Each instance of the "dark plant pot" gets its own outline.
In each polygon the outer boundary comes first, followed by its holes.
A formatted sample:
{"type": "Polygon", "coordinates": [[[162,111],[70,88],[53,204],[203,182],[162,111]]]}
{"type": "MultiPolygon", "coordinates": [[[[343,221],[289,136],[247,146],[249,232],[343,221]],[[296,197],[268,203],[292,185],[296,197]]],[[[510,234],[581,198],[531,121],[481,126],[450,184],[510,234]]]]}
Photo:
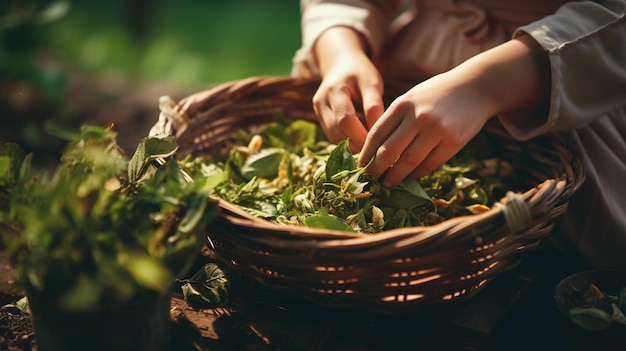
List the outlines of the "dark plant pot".
{"type": "Polygon", "coordinates": [[[99,309],[95,311],[75,312],[69,312],[62,309],[43,293],[34,291],[27,291],[28,299],[38,350],[45,351],[96,350],[134,351],[143,350],[158,351],[170,349],[171,330],[170,313],[170,291],[160,294],[155,293],[146,295],[129,303],[99,309]]]}

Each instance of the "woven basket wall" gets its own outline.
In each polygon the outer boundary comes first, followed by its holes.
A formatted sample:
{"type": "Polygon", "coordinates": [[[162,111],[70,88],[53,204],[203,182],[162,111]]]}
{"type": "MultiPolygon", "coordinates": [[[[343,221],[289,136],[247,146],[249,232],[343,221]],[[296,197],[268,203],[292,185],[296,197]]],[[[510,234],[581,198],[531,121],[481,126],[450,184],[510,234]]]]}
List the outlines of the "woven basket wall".
{"type": "MultiPolygon", "coordinates": [[[[579,187],[584,178],[581,162],[568,146],[566,137],[560,134],[541,137],[525,143],[513,141],[498,123],[491,123],[484,129],[499,141],[498,156],[511,162],[524,187],[517,193],[509,195],[484,214],[453,218],[435,226],[402,228],[368,235],[275,224],[252,216],[223,200],[218,200],[220,213],[207,234],[218,258],[245,278],[260,285],[273,294],[311,301],[320,305],[385,313],[406,313],[426,305],[469,298],[494,278],[517,265],[524,254],[537,246],[542,239],[551,234],[553,220],[565,211],[570,197],[579,187]]],[[[175,136],[179,144],[179,155],[209,155],[224,151],[225,144],[237,129],[273,121],[278,115],[315,120],[311,100],[318,85],[316,81],[298,80],[287,77],[255,77],[231,82],[190,96],[177,103],[162,98],[160,117],[150,134],[169,133],[175,136]]]]}

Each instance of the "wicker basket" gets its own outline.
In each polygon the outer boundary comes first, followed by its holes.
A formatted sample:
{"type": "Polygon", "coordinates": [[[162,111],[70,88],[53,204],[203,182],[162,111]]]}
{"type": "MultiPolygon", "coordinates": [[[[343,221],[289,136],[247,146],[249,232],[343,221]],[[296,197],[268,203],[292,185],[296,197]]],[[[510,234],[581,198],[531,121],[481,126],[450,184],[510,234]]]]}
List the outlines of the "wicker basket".
{"type": "MultiPolygon", "coordinates": [[[[526,190],[509,195],[483,214],[453,218],[434,226],[402,228],[367,235],[276,224],[250,215],[224,200],[218,200],[220,213],[210,229],[208,238],[217,256],[243,277],[258,284],[274,295],[308,300],[319,305],[392,314],[409,312],[426,305],[468,298],[479,291],[493,278],[517,265],[524,253],[536,247],[542,239],[551,233],[553,219],[565,211],[570,197],[583,181],[582,163],[568,146],[566,137],[560,134],[541,137],[525,143],[513,141],[497,122],[484,128],[500,142],[499,157],[511,161],[526,190]]],[[[179,144],[179,155],[205,155],[223,151],[234,130],[271,121],[281,114],[291,118],[315,119],[311,101],[319,82],[281,77],[255,77],[227,83],[190,96],[177,103],[162,98],[160,119],[150,133],[169,133],[175,136],[179,144]]]]}

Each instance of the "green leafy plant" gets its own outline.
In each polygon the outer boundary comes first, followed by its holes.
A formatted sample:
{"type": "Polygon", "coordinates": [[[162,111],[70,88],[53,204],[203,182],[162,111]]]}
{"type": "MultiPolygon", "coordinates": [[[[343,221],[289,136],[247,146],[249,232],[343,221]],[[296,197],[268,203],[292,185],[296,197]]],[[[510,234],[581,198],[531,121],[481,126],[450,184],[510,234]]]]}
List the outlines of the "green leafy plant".
{"type": "Polygon", "coordinates": [[[16,144],[6,144],[0,153],[0,234],[23,286],[43,293],[67,310],[88,310],[132,300],[149,291],[166,291],[176,279],[190,268],[204,242],[204,230],[215,215],[215,203],[208,196],[214,186],[212,178],[198,178],[190,182],[184,178],[177,160],[173,157],[178,146],[172,136],[150,136],[142,140],[133,156],[129,159],[116,143],[117,134],[112,127],[83,126],[78,135],[67,135],[70,141],[62,155],[60,165],[50,174],[33,174],[30,165],[31,155],[25,155],[16,144]],[[162,165],[155,166],[155,160],[163,160],[162,165]]]}

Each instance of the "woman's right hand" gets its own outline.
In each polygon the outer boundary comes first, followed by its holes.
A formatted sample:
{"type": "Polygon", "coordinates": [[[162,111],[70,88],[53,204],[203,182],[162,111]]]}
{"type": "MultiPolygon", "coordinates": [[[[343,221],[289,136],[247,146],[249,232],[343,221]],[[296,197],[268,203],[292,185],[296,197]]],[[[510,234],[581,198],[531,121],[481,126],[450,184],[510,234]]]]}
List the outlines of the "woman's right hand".
{"type": "Polygon", "coordinates": [[[383,83],[382,78],[378,70],[366,53],[365,47],[359,35],[351,29],[344,27],[338,27],[330,29],[321,36],[315,46],[315,50],[322,75],[322,81],[313,98],[313,107],[323,129],[330,142],[337,143],[348,138],[352,152],[360,151],[364,143],[368,130],[383,113],[384,107],[382,98],[383,90],[383,83]],[[362,103],[365,117],[365,121],[361,121],[356,113],[355,103],[362,103]]]}

